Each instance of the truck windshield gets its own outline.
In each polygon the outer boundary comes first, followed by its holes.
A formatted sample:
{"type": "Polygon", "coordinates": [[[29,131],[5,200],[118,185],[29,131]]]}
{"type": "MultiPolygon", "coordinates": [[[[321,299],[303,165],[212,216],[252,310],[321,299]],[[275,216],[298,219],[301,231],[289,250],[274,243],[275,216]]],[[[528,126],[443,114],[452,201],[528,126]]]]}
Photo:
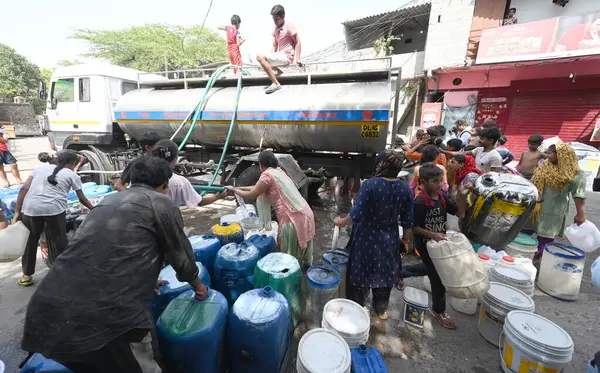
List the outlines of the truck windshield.
{"type": "Polygon", "coordinates": [[[122,93],[123,95],[131,91],[137,90],[138,88],[137,83],[128,82],[124,81],[122,84],[122,93]]]}
{"type": "Polygon", "coordinates": [[[74,102],[75,98],[74,79],[60,79],[52,83],[51,99],[57,103],[66,102],[74,102]]]}

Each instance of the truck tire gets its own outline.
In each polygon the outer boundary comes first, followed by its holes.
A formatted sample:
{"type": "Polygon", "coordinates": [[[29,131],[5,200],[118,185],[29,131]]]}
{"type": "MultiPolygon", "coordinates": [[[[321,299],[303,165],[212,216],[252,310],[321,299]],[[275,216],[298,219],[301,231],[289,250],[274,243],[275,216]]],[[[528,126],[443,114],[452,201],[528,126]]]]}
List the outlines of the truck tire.
{"type": "MultiPolygon", "coordinates": [[[[97,154],[92,151],[88,150],[81,150],[80,153],[87,158],[89,162],[89,166],[92,170],[101,171],[107,171],[104,166],[101,160],[97,155],[97,154]]],[[[91,174],[89,177],[90,181],[97,183],[99,185],[110,185],[108,174],[91,174]]]]}

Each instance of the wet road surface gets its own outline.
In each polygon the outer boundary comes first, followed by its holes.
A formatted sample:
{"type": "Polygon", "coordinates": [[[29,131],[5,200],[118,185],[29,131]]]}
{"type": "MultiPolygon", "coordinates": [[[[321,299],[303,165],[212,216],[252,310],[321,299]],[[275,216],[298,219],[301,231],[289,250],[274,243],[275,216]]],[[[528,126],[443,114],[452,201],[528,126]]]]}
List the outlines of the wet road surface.
{"type": "MultiPolygon", "coordinates": [[[[454,311],[448,302],[447,311],[457,319],[458,326],[457,330],[446,330],[429,317],[425,318],[425,327],[420,330],[402,322],[403,308],[402,293],[394,288],[390,303],[389,318],[386,322],[373,317],[369,344],[383,353],[389,372],[459,372],[480,373],[500,371],[500,361],[498,349],[484,340],[477,330],[477,316],[464,315],[454,311]]],[[[593,261],[598,255],[598,251],[588,256],[580,296],[576,302],[564,302],[556,300],[536,290],[535,294],[536,312],[563,327],[574,338],[575,352],[572,362],[565,368],[566,373],[584,372],[588,361],[600,348],[600,289],[592,288],[589,269],[593,261]]],[[[0,263],[0,359],[6,363],[8,373],[18,372],[17,366],[26,355],[19,347],[23,324],[23,317],[28,301],[36,286],[21,289],[17,284],[20,273],[20,260],[10,263],[0,263]]],[[[323,251],[330,248],[334,217],[348,212],[352,203],[347,198],[337,202],[331,197],[331,190],[321,195],[326,199],[318,206],[313,206],[316,220],[317,234],[315,241],[314,263],[319,263],[323,251]]],[[[188,235],[206,234],[212,225],[216,224],[220,216],[234,212],[235,204],[232,200],[225,200],[195,211],[184,209],[183,214],[186,221],[186,231],[188,235]]],[[[28,139],[34,146],[25,146],[26,142],[19,144],[24,153],[21,157],[26,172],[35,166],[35,156],[46,143],[46,139],[28,139]]],[[[600,226],[600,194],[589,193],[586,209],[588,219],[600,226]]],[[[294,373],[297,344],[306,329],[302,323],[295,331],[291,344],[290,357],[286,373],[294,373]]],[[[39,259],[35,279],[39,282],[48,270],[39,259]]],[[[421,277],[406,279],[406,285],[423,289],[421,277]]],[[[347,240],[347,232],[343,232],[340,246],[344,246],[347,240]]],[[[405,261],[416,261],[415,257],[408,257],[405,261]]],[[[572,221],[573,211],[567,221],[572,221]]]]}

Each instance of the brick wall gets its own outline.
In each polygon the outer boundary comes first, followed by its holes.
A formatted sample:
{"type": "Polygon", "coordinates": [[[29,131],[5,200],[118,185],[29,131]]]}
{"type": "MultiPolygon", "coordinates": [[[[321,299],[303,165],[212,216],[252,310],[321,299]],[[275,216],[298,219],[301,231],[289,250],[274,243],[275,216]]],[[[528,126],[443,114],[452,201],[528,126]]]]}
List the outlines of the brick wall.
{"type": "Polygon", "coordinates": [[[444,67],[462,66],[465,62],[471,27],[475,0],[432,0],[432,7],[430,15],[429,26],[427,38],[425,60],[424,66],[426,70],[433,69],[433,70],[444,67]]]}

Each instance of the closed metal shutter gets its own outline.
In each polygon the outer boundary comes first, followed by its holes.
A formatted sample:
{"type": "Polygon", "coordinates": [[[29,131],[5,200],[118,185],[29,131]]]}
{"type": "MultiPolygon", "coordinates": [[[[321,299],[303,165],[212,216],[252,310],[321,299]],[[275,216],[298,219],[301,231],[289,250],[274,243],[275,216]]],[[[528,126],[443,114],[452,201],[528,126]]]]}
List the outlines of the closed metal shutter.
{"type": "Polygon", "coordinates": [[[539,134],[547,138],[558,136],[565,142],[576,142],[588,143],[596,123],[600,118],[600,90],[579,90],[577,91],[560,91],[520,93],[513,94],[508,121],[502,132],[508,139],[507,147],[512,151],[517,159],[520,157],[521,153],[527,149],[527,141],[530,135],[539,134]]]}

